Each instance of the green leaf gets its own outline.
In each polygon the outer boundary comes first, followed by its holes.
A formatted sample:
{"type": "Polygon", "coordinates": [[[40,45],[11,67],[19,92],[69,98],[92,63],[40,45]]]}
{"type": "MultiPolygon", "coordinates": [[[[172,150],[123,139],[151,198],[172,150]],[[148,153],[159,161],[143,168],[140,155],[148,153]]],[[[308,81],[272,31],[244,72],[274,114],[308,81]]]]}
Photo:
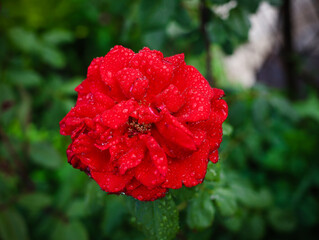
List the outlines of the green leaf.
{"type": "Polygon", "coordinates": [[[231,186],[232,192],[235,194],[237,199],[243,204],[248,207],[253,208],[259,209],[260,208],[265,208],[269,207],[272,203],[272,196],[270,192],[266,189],[264,188],[257,192],[252,189],[251,186],[245,185],[241,183],[232,183],[231,186]]]}
{"type": "Polygon", "coordinates": [[[174,12],[176,4],[176,1],[166,0],[152,1],[146,0],[142,0],[139,5],[140,9],[139,14],[139,22],[143,29],[163,29],[164,26],[168,23],[174,12]]]}
{"type": "Polygon", "coordinates": [[[242,239],[250,239],[255,240],[262,239],[265,233],[265,222],[262,216],[257,214],[253,214],[246,222],[246,224],[244,229],[242,229],[244,238],[242,239]]]}
{"type": "Polygon", "coordinates": [[[59,45],[59,44],[71,42],[73,39],[73,37],[70,31],[63,29],[52,29],[44,34],[43,36],[43,40],[48,44],[55,45],[59,45]]]}
{"type": "Polygon", "coordinates": [[[95,181],[91,180],[90,180],[87,185],[86,189],[85,198],[85,207],[90,211],[94,211],[92,212],[99,210],[103,206],[106,195],[106,194],[95,181]]]}
{"type": "Polygon", "coordinates": [[[230,11],[228,19],[225,22],[226,26],[233,32],[238,40],[235,42],[239,41],[239,42],[248,40],[248,33],[251,25],[249,20],[249,16],[246,10],[239,7],[236,7],[230,11]]]}
{"type": "Polygon", "coordinates": [[[37,143],[32,143],[30,147],[30,156],[33,162],[43,167],[51,169],[55,169],[61,166],[62,160],[62,159],[60,155],[57,151],[50,143],[44,142],[35,142],[37,143]]]}
{"type": "Polygon", "coordinates": [[[41,192],[37,193],[33,193],[22,195],[19,199],[18,204],[24,208],[25,208],[31,211],[38,211],[51,205],[52,203],[52,199],[50,195],[43,193],[39,193],[41,192]]]}
{"type": "Polygon", "coordinates": [[[59,221],[56,225],[52,234],[51,237],[52,240],[87,240],[89,239],[87,231],[82,223],[78,221],[65,222],[61,222],[59,221]]]}
{"type": "Polygon", "coordinates": [[[231,1],[232,0],[209,0],[210,3],[211,1],[211,3],[220,5],[225,4],[231,1]]]}
{"type": "Polygon", "coordinates": [[[23,218],[20,214],[20,213],[13,209],[8,209],[0,211],[0,239],[5,240],[25,240],[29,239],[28,234],[27,227],[25,222],[23,218]]]}
{"type": "Polygon", "coordinates": [[[240,7],[245,9],[249,12],[251,13],[255,13],[257,10],[261,1],[262,0],[237,0],[238,4],[240,7]]]}
{"type": "Polygon", "coordinates": [[[277,230],[283,232],[288,232],[294,230],[297,224],[297,222],[293,213],[288,210],[276,208],[274,209],[272,209],[269,213],[268,218],[272,226],[277,230]]]}
{"type": "Polygon", "coordinates": [[[297,112],[289,102],[287,99],[281,97],[273,96],[270,98],[269,99],[269,104],[280,113],[293,121],[297,121],[299,118],[299,116],[297,112]]]}
{"type": "Polygon", "coordinates": [[[241,229],[243,222],[243,217],[240,215],[236,214],[236,215],[225,218],[224,219],[223,223],[225,227],[229,230],[233,232],[237,232],[241,229]]]}
{"type": "Polygon", "coordinates": [[[73,201],[72,201],[69,206],[67,212],[67,216],[71,218],[79,218],[87,215],[86,206],[85,201],[82,199],[77,199],[73,201]]]}
{"type": "Polygon", "coordinates": [[[9,32],[9,36],[12,42],[21,50],[27,52],[32,52],[38,49],[39,43],[39,42],[36,36],[33,32],[27,31],[25,29],[19,28],[11,28],[9,32]]]}
{"type": "Polygon", "coordinates": [[[232,134],[233,130],[233,128],[230,124],[226,123],[223,123],[222,128],[223,126],[223,134],[224,136],[228,136],[232,134]]]}
{"type": "Polygon", "coordinates": [[[171,196],[167,195],[165,198],[154,201],[148,202],[144,202],[134,199],[131,208],[132,208],[132,212],[136,219],[137,223],[141,226],[143,231],[148,238],[148,239],[161,240],[168,240],[174,238],[179,228],[178,221],[178,212],[176,208],[175,204],[171,196]]]}
{"type": "Polygon", "coordinates": [[[237,209],[237,202],[235,196],[230,190],[226,189],[219,188],[214,191],[214,196],[216,200],[216,203],[220,212],[222,216],[229,216],[234,215],[237,209]]]}
{"type": "Polygon", "coordinates": [[[156,30],[158,31],[153,31],[145,33],[143,36],[144,40],[144,44],[150,48],[153,49],[161,49],[165,39],[165,32],[162,30],[156,30]]]}
{"type": "Polygon", "coordinates": [[[282,5],[282,0],[265,0],[268,2],[272,5],[276,7],[278,7],[282,5]]]}
{"type": "Polygon", "coordinates": [[[313,94],[305,101],[301,102],[295,104],[295,108],[300,115],[305,118],[311,118],[319,122],[319,110],[318,112],[319,106],[319,101],[317,97],[313,94]]]}
{"type": "Polygon", "coordinates": [[[21,86],[28,87],[38,86],[41,82],[41,76],[34,71],[33,70],[15,69],[9,69],[6,75],[8,82],[10,82],[12,84],[21,86]]]}
{"type": "Polygon", "coordinates": [[[200,192],[196,194],[194,198],[190,201],[187,211],[187,223],[190,228],[195,229],[203,229],[209,227],[213,222],[215,214],[215,208],[208,192],[200,191],[200,192]]]}
{"type": "Polygon", "coordinates": [[[47,45],[41,45],[39,48],[39,53],[43,61],[55,68],[61,68],[65,66],[66,62],[65,56],[60,50],[55,47],[47,45]]]}
{"type": "Polygon", "coordinates": [[[106,197],[106,205],[104,209],[103,219],[101,224],[102,230],[106,236],[112,236],[112,235],[114,231],[117,227],[121,227],[122,222],[126,216],[128,212],[128,210],[125,204],[123,197],[126,198],[126,196],[110,195],[106,197]]]}
{"type": "Polygon", "coordinates": [[[265,124],[264,124],[268,118],[269,112],[270,111],[268,101],[263,97],[258,97],[258,98],[254,100],[253,105],[252,107],[254,120],[257,126],[263,129],[265,128],[265,124]]]}

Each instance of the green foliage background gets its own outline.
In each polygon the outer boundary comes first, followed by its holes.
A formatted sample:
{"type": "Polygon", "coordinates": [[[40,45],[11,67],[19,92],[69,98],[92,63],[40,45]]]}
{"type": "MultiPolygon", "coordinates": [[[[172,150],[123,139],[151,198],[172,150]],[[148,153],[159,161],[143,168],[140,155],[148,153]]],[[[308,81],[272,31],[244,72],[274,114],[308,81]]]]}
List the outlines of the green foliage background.
{"type": "MultiPolygon", "coordinates": [[[[207,33],[211,44],[210,53],[213,57],[212,68],[216,85],[225,89],[229,109],[229,117],[224,126],[225,136],[220,150],[221,158],[218,164],[214,165],[210,163],[205,181],[202,185],[190,189],[186,188],[171,191],[165,199],[143,204],[126,196],[107,195],[87,175],[72,168],[67,162],[65,152],[70,139],[59,134],[59,122],[75,103],[76,95],[74,89],[85,77],[88,65],[94,57],[105,55],[113,45],[122,44],[136,51],[146,46],[160,50],[167,56],[184,52],[187,64],[192,64],[205,74],[205,40],[200,31],[199,0],[123,0],[119,1],[103,0],[18,0],[14,1],[6,0],[0,3],[0,220],[0,240],[47,239],[55,240],[120,239],[312,239],[316,238],[315,232],[319,222],[319,172],[317,148],[319,141],[319,100],[311,90],[308,99],[293,103],[287,100],[284,93],[258,85],[249,90],[231,85],[227,80],[220,57],[224,53],[231,54],[235,48],[247,40],[250,23],[248,17],[257,10],[261,0],[237,0],[237,6],[231,10],[228,19],[223,19],[214,13],[213,8],[230,0],[207,0],[205,17],[207,33]]],[[[270,4],[279,5],[281,1],[269,0],[270,4]]]]}

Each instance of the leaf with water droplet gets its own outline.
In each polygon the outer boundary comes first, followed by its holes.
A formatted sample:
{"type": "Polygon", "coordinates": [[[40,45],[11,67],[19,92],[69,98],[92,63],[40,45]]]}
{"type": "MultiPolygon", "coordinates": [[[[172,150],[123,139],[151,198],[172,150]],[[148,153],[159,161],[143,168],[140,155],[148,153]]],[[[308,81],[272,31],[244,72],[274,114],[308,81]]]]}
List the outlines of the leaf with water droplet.
{"type": "Polygon", "coordinates": [[[170,195],[167,195],[165,198],[150,202],[144,202],[134,199],[133,198],[130,207],[133,215],[136,217],[137,223],[141,224],[142,230],[146,236],[150,239],[158,240],[173,239],[178,231],[179,227],[178,212],[173,210],[176,209],[175,203],[170,195]]]}

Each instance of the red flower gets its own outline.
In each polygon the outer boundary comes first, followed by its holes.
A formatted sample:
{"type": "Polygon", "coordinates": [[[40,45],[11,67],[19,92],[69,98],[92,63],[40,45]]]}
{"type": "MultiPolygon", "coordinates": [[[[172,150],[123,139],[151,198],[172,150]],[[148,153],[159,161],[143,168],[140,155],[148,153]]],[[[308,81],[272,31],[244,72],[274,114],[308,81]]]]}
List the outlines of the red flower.
{"type": "Polygon", "coordinates": [[[206,172],[208,159],[215,163],[218,159],[218,149],[222,139],[222,124],[227,116],[227,103],[220,98],[225,94],[222,90],[211,88],[203,76],[193,67],[185,64],[183,54],[165,58],[161,52],[145,48],[135,54],[132,50],[116,45],[106,56],[94,59],[88,69],[87,78],[75,89],[78,93],[77,103],[60,123],[61,135],[71,135],[72,141],[67,151],[68,162],[74,167],[83,170],[97,182],[102,189],[110,193],[124,193],[140,200],[148,201],[163,197],[169,188],[191,187],[203,182],[206,172]]]}

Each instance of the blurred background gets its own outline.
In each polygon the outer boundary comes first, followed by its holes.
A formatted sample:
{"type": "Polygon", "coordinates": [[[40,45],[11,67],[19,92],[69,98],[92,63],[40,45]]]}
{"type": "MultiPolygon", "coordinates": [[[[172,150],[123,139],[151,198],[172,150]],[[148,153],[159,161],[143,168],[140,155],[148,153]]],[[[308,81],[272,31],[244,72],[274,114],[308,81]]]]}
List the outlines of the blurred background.
{"type": "Polygon", "coordinates": [[[87,68],[94,57],[103,56],[115,45],[120,44],[137,52],[144,46],[161,51],[167,56],[185,52],[187,64],[193,65],[205,76],[212,86],[225,89],[230,114],[224,126],[224,137],[220,152],[220,162],[215,165],[210,163],[205,183],[192,189],[184,188],[170,192],[179,213],[179,231],[175,239],[317,239],[316,231],[319,226],[319,169],[317,148],[319,143],[319,0],[128,0],[5,0],[0,3],[0,234],[0,240],[49,239],[53,240],[122,239],[153,239],[143,234],[143,227],[127,205],[128,197],[107,195],[84,173],[72,168],[67,162],[65,151],[71,140],[59,134],[59,122],[76,102],[76,93],[74,89],[86,76],[87,68]]]}

